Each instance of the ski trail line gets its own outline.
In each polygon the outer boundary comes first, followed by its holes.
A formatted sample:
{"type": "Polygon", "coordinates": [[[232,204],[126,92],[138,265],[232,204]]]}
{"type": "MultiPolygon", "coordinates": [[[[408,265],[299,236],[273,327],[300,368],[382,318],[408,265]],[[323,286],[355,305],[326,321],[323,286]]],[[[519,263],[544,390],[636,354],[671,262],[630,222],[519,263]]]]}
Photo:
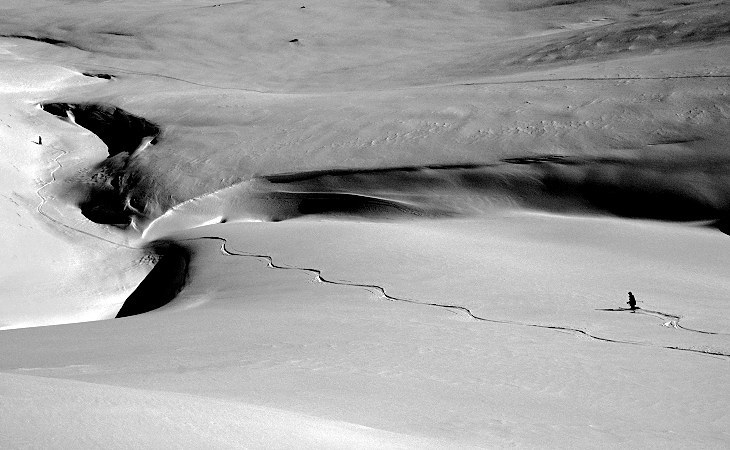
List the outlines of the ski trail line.
{"type": "Polygon", "coordinates": [[[666,349],[693,353],[710,357],[724,359],[730,358],[730,353],[726,353],[673,346],[667,346],[655,345],[632,341],[619,340],[595,335],[583,329],[566,326],[548,325],[506,320],[493,319],[476,315],[467,307],[454,304],[420,301],[391,295],[381,286],[376,284],[360,283],[345,281],[331,280],[324,277],[320,269],[278,264],[274,260],[272,256],[264,254],[237,251],[227,247],[227,239],[217,236],[201,236],[203,237],[184,239],[180,241],[205,240],[215,240],[221,242],[220,249],[221,254],[225,256],[251,258],[264,260],[270,269],[279,270],[289,270],[303,272],[312,274],[318,282],[335,285],[361,288],[376,293],[381,297],[388,300],[444,309],[454,312],[464,313],[473,320],[490,323],[537,328],[575,333],[597,341],[628,345],[655,347],[666,349]]]}
{"type": "Polygon", "coordinates": [[[137,250],[137,248],[107,239],[89,232],[73,227],[62,222],[48,214],[43,209],[43,207],[47,202],[49,198],[43,195],[42,191],[49,186],[57,181],[55,173],[63,167],[59,159],[68,154],[68,152],[53,145],[49,145],[49,147],[60,152],[58,155],[51,160],[57,165],[50,173],[51,179],[36,190],[36,193],[41,200],[36,209],[38,213],[49,221],[68,230],[84,235],[112,244],[118,247],[123,247],[137,250]]]}
{"type": "Polygon", "coordinates": [[[729,335],[728,333],[716,332],[695,329],[683,326],[680,322],[682,316],[675,315],[653,310],[639,309],[638,311],[645,313],[647,315],[653,315],[660,318],[664,320],[668,320],[668,322],[664,323],[663,326],[679,329],[686,331],[691,332],[709,335],[729,335]]]}
{"type": "Polygon", "coordinates": [[[682,316],[666,313],[660,311],[644,309],[644,308],[637,307],[633,310],[629,308],[605,309],[597,309],[598,311],[621,312],[630,312],[658,318],[665,321],[662,325],[668,328],[672,328],[680,330],[708,335],[715,335],[728,336],[730,333],[717,332],[695,329],[684,326],[680,323],[682,316]]]}

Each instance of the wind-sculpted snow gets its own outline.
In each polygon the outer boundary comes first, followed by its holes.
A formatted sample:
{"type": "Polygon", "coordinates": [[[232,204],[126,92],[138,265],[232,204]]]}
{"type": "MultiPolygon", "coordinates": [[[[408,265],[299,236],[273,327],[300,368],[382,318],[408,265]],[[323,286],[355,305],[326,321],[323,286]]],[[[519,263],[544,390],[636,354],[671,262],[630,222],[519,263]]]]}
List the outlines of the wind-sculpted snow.
{"type": "MultiPolygon", "coordinates": [[[[242,174],[242,181],[210,193],[201,195],[181,204],[196,208],[208,197],[227,204],[223,211],[206,207],[210,215],[205,221],[221,215],[233,219],[242,217],[276,221],[312,214],[331,214],[361,217],[439,217],[482,213],[498,207],[523,207],[557,212],[606,213],[624,217],[687,221],[706,220],[723,224],[730,204],[730,164],[723,157],[626,157],[622,158],[576,157],[549,154],[506,158],[498,163],[437,164],[369,169],[330,169],[259,176],[248,179],[242,174]]],[[[165,185],[145,159],[136,160],[136,155],[156,142],[161,131],[160,126],[114,106],[93,104],[46,103],[41,106],[46,111],[82,126],[97,134],[108,147],[110,156],[85,176],[75,178],[74,197],[85,215],[94,222],[126,226],[134,220],[156,219],[176,205],[169,192],[179,187],[165,185]]],[[[672,145],[701,141],[702,137],[689,137],[682,140],[661,141],[656,145],[672,145]]]]}
{"type": "Polygon", "coordinates": [[[136,61],[145,61],[146,71],[205,84],[266,90],[292,85],[322,89],[345,84],[348,89],[387,85],[427,84],[435,77],[452,79],[509,73],[536,66],[567,62],[612,59],[681,46],[703,45],[727,39],[729,18],[725,1],[657,4],[644,4],[572,1],[529,1],[452,3],[388,2],[345,3],[305,8],[285,2],[252,3],[235,1],[221,4],[165,2],[130,2],[134,7],[89,3],[74,3],[55,9],[35,0],[22,8],[8,6],[0,21],[0,30],[5,36],[48,43],[93,58],[94,63],[122,70],[140,70],[136,61]],[[86,12],[92,19],[80,21],[75,17],[86,12]],[[243,16],[249,19],[245,27],[239,26],[243,16]]]}
{"type": "MultiPolygon", "coordinates": [[[[159,126],[143,118],[111,105],[88,103],[66,103],[48,102],[40,105],[43,110],[63,119],[71,118],[78,125],[89,130],[100,138],[107,147],[110,158],[124,152],[131,155],[148,139],[153,144],[162,131],[159,126]]],[[[108,79],[111,75],[101,74],[88,75],[108,79]]]]}
{"type": "Polygon", "coordinates": [[[670,7],[665,10],[654,10],[624,22],[612,23],[608,18],[605,24],[579,31],[572,35],[551,39],[546,43],[536,45],[532,48],[521,49],[519,54],[511,58],[510,65],[557,63],[572,60],[614,57],[618,54],[632,52],[645,52],[685,45],[710,42],[730,38],[730,14],[727,7],[720,7],[721,2],[716,2],[715,9],[710,5],[697,10],[698,15],[687,15],[688,9],[680,10],[670,7]],[[681,19],[677,19],[677,13],[684,14],[681,19]]]}
{"type": "MultiPolygon", "coordinates": [[[[493,164],[432,165],[388,168],[324,170],[263,176],[185,202],[154,220],[149,228],[158,228],[172,217],[174,222],[149,236],[146,229],[143,239],[156,239],[190,226],[184,220],[175,222],[175,218],[191,214],[200,217],[193,226],[252,218],[277,221],[309,215],[341,215],[370,219],[420,217],[438,218],[488,213],[496,208],[518,207],[560,212],[603,213],[627,217],[682,221],[720,221],[729,214],[728,161],[663,160],[607,158],[581,158],[558,155],[510,157],[493,164]]],[[[128,193],[136,187],[131,180],[142,177],[139,166],[131,168],[127,161],[159,135],[160,128],[143,119],[111,106],[53,104],[43,104],[45,110],[83,126],[122,150],[110,150],[110,157],[96,168],[92,179],[106,189],[92,189],[87,201],[80,205],[88,219],[109,224],[110,211],[147,218],[146,207],[134,208],[128,193]],[[113,136],[126,136],[122,144],[114,143],[113,136]],[[89,203],[93,211],[104,211],[101,216],[89,212],[89,203]]],[[[159,261],[153,270],[126,301],[116,316],[121,318],[153,311],[171,302],[185,285],[190,255],[184,248],[174,243],[155,240],[159,261]]],[[[477,321],[567,331],[605,342],[636,345],[646,344],[603,336],[575,327],[494,319],[473,313],[470,308],[456,304],[416,300],[390,295],[379,285],[330,280],[319,269],[276,264],[269,255],[231,251],[226,248],[225,239],[215,237],[223,241],[221,252],[225,255],[266,259],[271,268],[312,273],[322,283],[367,289],[389,300],[435,307],[462,313],[477,321]]],[[[720,333],[683,327],[679,322],[681,317],[649,310],[639,312],[669,319],[665,326],[702,334],[715,335],[720,333]]],[[[716,356],[730,356],[720,351],[663,345],[665,349],[693,352],[716,356]]],[[[144,205],[153,202],[158,193],[137,189],[137,200],[144,205]]]]}
{"type": "MultiPolygon", "coordinates": [[[[92,171],[89,179],[76,179],[76,194],[83,214],[94,222],[126,226],[136,220],[135,227],[145,226],[145,221],[152,220],[142,234],[143,242],[156,241],[183,229],[213,223],[246,220],[280,221],[309,215],[342,216],[372,220],[469,216],[487,214],[504,208],[523,208],[564,213],[610,214],[624,217],[723,224],[730,209],[730,163],[723,159],[674,158],[669,161],[659,158],[595,158],[558,155],[515,156],[492,164],[463,163],[365,169],[330,169],[259,176],[175,205],[153,177],[153,167],[146,168],[142,159],[130,165],[130,160],[155,142],[161,127],[116,107],[87,104],[46,103],[42,109],[93,131],[110,147],[110,156],[92,171]]],[[[184,284],[189,256],[183,251],[167,251],[157,267],[126,302],[118,317],[139,314],[153,310],[171,301],[184,284]]],[[[474,315],[464,309],[474,319],[487,320],[474,315]]]]}
{"type": "Polygon", "coordinates": [[[482,215],[505,209],[524,208],[549,212],[612,215],[621,217],[676,221],[701,221],[721,226],[730,213],[730,162],[718,161],[704,163],[690,160],[670,162],[611,159],[592,159],[545,156],[539,157],[512,158],[492,165],[439,165],[356,170],[325,170],[264,176],[195,198],[174,207],[153,222],[146,231],[159,237],[165,236],[151,230],[167,227],[168,232],[174,232],[174,225],[164,226],[166,222],[177,220],[180,227],[186,228],[184,216],[195,217],[194,223],[209,223],[216,217],[226,221],[247,220],[280,221],[308,215],[330,215],[372,219],[399,218],[438,218],[482,215]]]}
{"type": "Polygon", "coordinates": [[[730,161],[699,163],[691,160],[670,162],[605,159],[586,159],[555,156],[536,157],[512,158],[501,164],[475,166],[432,166],[350,171],[345,170],[283,175],[265,177],[281,194],[286,193],[299,200],[298,211],[303,214],[314,213],[340,212],[338,206],[325,194],[344,196],[360,195],[380,199],[394,198],[411,205],[415,214],[431,215],[465,213],[482,209],[485,200],[497,200],[491,204],[513,205],[555,212],[591,212],[606,213],[624,217],[685,221],[716,220],[726,217],[730,211],[730,161]]]}
{"type": "Polygon", "coordinates": [[[149,198],[156,197],[146,192],[141,195],[135,195],[139,190],[138,183],[142,177],[139,169],[132,171],[128,169],[130,157],[156,142],[162,130],[158,126],[145,119],[113,106],[89,103],[76,104],[62,103],[44,103],[40,105],[43,110],[87,129],[99,137],[108,149],[109,157],[89,172],[87,177],[77,178],[71,190],[83,214],[90,220],[97,223],[127,227],[134,217],[143,218],[147,215],[149,198]]]}
{"type": "Polygon", "coordinates": [[[0,256],[0,370],[15,387],[0,393],[0,447],[41,447],[68,442],[83,447],[160,443],[157,447],[189,446],[188,435],[201,446],[262,447],[426,447],[434,437],[437,448],[726,448],[730,330],[727,320],[730,254],[730,64],[730,11],[727,0],[609,2],[602,0],[467,0],[440,2],[409,0],[268,1],[146,0],[95,1],[5,0],[0,7],[0,227],[7,235],[0,256]],[[243,432],[219,432],[240,422],[241,414],[253,418],[243,432]],[[628,290],[636,294],[637,310],[624,308],[628,290]],[[78,397],[91,386],[105,386],[93,395],[78,397]]]}
{"type": "Polygon", "coordinates": [[[185,248],[170,242],[154,242],[151,254],[158,254],[158,260],[153,269],[130,296],[126,299],[115,318],[121,318],[141,314],[152,311],[161,307],[173,300],[183,287],[186,281],[190,255],[185,248]]]}

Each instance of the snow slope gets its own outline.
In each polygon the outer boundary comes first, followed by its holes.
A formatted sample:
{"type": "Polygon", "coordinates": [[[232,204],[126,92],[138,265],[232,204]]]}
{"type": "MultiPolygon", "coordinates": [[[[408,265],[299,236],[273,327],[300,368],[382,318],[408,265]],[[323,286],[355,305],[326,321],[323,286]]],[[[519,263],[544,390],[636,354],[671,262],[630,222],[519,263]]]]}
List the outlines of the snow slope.
{"type": "MultiPolygon", "coordinates": [[[[604,447],[722,448],[727,440],[727,355],[729,334],[720,301],[723,289],[690,277],[662,278],[646,268],[671,263],[678,267],[664,267],[669,276],[697,262],[687,253],[662,244],[667,240],[683,238],[695,246],[725,245],[725,236],[718,232],[689,233],[683,226],[658,227],[614,220],[566,218],[530,215],[450,224],[289,221],[276,224],[226,224],[199,228],[177,237],[192,250],[190,283],[173,303],[154,312],[117,320],[41,328],[28,328],[3,334],[2,372],[87,382],[111,387],[128,388],[177,393],[261,406],[362,425],[420,439],[436,439],[440,447],[604,447]],[[633,288],[644,311],[600,311],[622,306],[625,293],[615,286],[633,288]],[[618,236],[641,237],[642,249],[621,250],[618,236]],[[670,320],[648,310],[680,315],[683,329],[662,325],[670,320]],[[431,304],[467,306],[477,321],[460,309],[431,304]],[[586,260],[604,258],[602,265],[586,268],[586,260]],[[722,334],[706,336],[688,328],[722,334]],[[695,291],[691,300],[676,293],[695,291]],[[557,274],[548,282],[544,271],[557,274]],[[383,286],[390,300],[376,286],[383,286]]],[[[127,409],[143,415],[156,401],[131,401],[127,409]]],[[[152,434],[167,433],[167,418],[142,428],[152,434]]],[[[198,416],[217,424],[218,414],[203,409],[198,416]]],[[[267,443],[286,447],[299,445],[274,439],[267,443]]],[[[30,403],[44,405],[44,399],[28,394],[30,403]]],[[[289,432],[299,437],[299,426],[289,432]]]]}
{"type": "Polygon", "coordinates": [[[78,447],[89,448],[102,446],[109,448],[153,448],[168,447],[174,442],[189,447],[217,447],[238,448],[267,447],[274,441],[278,446],[297,447],[362,448],[384,447],[393,448],[437,448],[437,442],[389,433],[357,425],[322,419],[269,408],[182,394],[157,392],[30,376],[2,374],[3,384],[10,393],[4,396],[2,426],[7,431],[3,444],[17,448],[33,447],[62,448],[78,447]],[[37,434],[37,428],[45,428],[42,435],[37,434]],[[34,419],[18,421],[22,417],[34,419]]]}
{"type": "Polygon", "coordinates": [[[730,335],[727,295],[730,107],[728,77],[730,7],[726,1],[634,2],[524,0],[454,1],[260,1],[62,2],[9,0],[0,5],[0,227],[4,232],[0,281],[0,447],[435,448],[727,448],[730,335]],[[112,320],[116,313],[164,304],[160,309],[112,320]],[[640,310],[625,310],[626,292],[637,294],[640,310]]]}
{"type": "Polygon", "coordinates": [[[3,105],[0,110],[2,146],[0,165],[2,171],[0,203],[4,212],[0,217],[0,228],[3,233],[0,281],[3,287],[0,297],[0,328],[6,328],[112,318],[124,300],[151,269],[143,251],[121,246],[126,239],[85,220],[74,206],[53,201],[63,192],[58,187],[58,181],[96,162],[96,152],[103,153],[95,136],[73,125],[55,120],[37,108],[37,102],[60,91],[94,83],[77,72],[16,56],[14,47],[8,45],[0,56],[3,66],[0,93],[3,105]],[[37,144],[40,135],[42,145],[37,144]]]}

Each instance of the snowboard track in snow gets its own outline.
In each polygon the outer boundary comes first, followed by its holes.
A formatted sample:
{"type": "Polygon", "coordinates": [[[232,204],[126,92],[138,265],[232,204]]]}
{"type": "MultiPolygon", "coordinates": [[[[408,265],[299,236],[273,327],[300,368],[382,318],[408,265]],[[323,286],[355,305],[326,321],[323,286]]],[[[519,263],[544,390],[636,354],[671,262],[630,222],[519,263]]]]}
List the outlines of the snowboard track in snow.
{"type": "MultiPolygon", "coordinates": [[[[221,254],[225,256],[251,258],[266,261],[268,268],[275,270],[286,270],[297,271],[312,274],[318,282],[326,284],[362,288],[387,300],[444,309],[456,313],[466,314],[469,318],[480,322],[538,328],[578,334],[593,340],[618,344],[655,347],[670,350],[695,353],[700,355],[723,359],[730,358],[730,353],[674,346],[664,346],[632,341],[620,340],[599,336],[585,330],[568,326],[550,325],[508,320],[494,319],[476,315],[468,308],[461,305],[423,301],[394,296],[388,293],[385,288],[377,284],[361,283],[328,279],[323,276],[320,269],[276,263],[272,256],[264,254],[244,252],[233,250],[227,247],[228,239],[218,236],[202,236],[195,238],[185,239],[178,241],[213,240],[221,242],[220,249],[221,254]]],[[[699,331],[677,326],[685,331],[712,334],[716,333],[699,331]]],[[[679,316],[668,315],[655,311],[646,311],[670,317],[676,317],[678,321],[679,316]]]]}

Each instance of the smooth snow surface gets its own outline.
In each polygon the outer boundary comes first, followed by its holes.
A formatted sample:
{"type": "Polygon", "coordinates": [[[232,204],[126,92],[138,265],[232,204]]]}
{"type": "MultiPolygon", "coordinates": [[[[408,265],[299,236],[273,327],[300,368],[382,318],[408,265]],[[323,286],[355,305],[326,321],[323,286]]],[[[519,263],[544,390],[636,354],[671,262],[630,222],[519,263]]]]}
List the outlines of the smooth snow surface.
{"type": "Polygon", "coordinates": [[[83,448],[165,448],[182,444],[187,448],[220,447],[239,448],[268,447],[274,442],[279,446],[293,447],[366,448],[438,448],[437,442],[372,429],[364,426],[333,421],[264,407],[181,394],[105,386],[74,381],[2,374],[3,386],[11,392],[4,397],[0,422],[7,433],[4,437],[4,444],[12,447],[83,448]],[[37,428],[45,428],[43,435],[37,435],[37,428]],[[22,417],[33,417],[31,421],[18,419],[22,417]]]}
{"type": "Polygon", "coordinates": [[[730,303],[730,162],[727,145],[730,140],[730,4],[726,1],[565,1],[549,0],[379,1],[136,1],[101,2],[9,0],[0,5],[0,423],[0,448],[725,448],[730,447],[730,303]],[[627,291],[635,293],[639,310],[626,309],[627,291]]]}
{"type": "Polygon", "coordinates": [[[36,107],[36,102],[63,90],[96,83],[71,70],[30,61],[10,53],[15,48],[6,46],[8,54],[0,54],[1,71],[0,95],[2,99],[0,136],[2,140],[0,188],[2,192],[0,200],[4,213],[0,215],[0,229],[3,233],[0,280],[2,291],[0,295],[0,329],[112,318],[123,301],[150,269],[141,250],[122,246],[125,239],[84,219],[75,207],[54,201],[60,195],[59,182],[103,158],[103,150],[95,136],[76,126],[56,120],[36,107]],[[40,135],[42,145],[36,144],[40,135]]]}

